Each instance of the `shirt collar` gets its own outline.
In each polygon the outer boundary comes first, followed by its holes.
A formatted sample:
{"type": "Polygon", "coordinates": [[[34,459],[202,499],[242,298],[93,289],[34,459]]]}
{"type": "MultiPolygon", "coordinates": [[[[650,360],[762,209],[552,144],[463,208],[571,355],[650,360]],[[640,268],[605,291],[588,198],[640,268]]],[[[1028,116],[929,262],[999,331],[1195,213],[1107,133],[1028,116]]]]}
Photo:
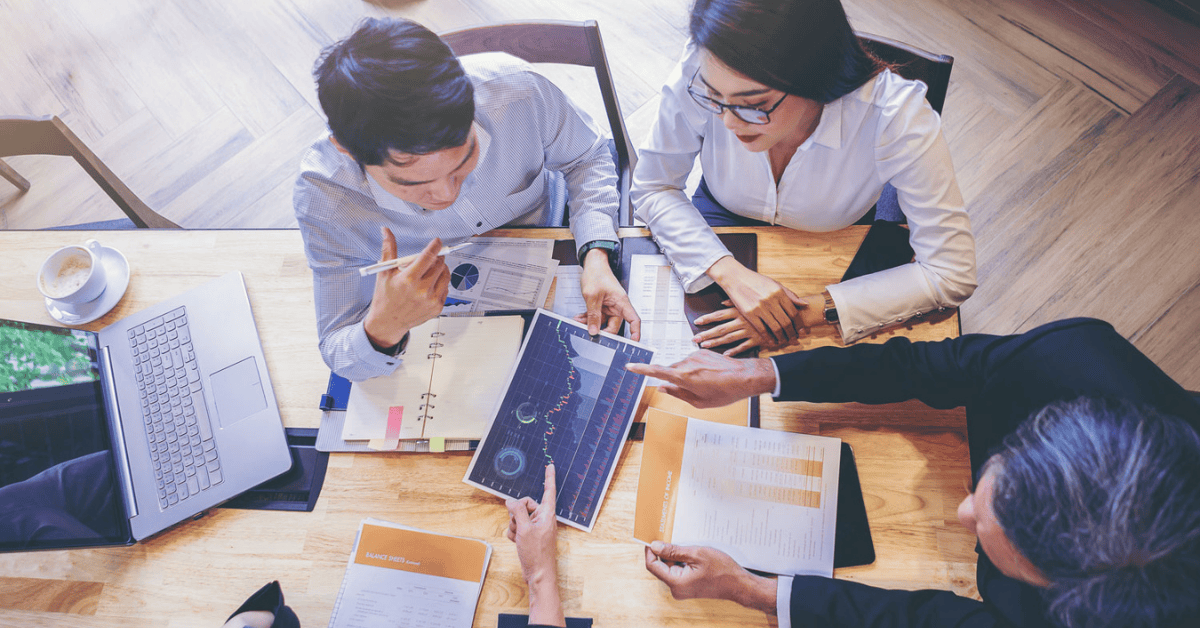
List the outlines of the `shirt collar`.
{"type": "MultiPolygon", "coordinates": [[[[418,205],[401,200],[387,191],[372,177],[362,171],[369,192],[379,207],[391,211],[409,215],[420,215],[426,211],[418,205]]],[[[479,155],[478,161],[482,162],[487,155],[491,140],[490,134],[477,121],[472,123],[477,138],[479,155]]],[[[468,189],[473,185],[475,172],[471,172],[462,186],[459,196],[454,205],[446,209],[451,209],[460,202],[468,189]]]]}
{"type": "Polygon", "coordinates": [[[799,150],[808,150],[814,143],[832,149],[840,149],[842,145],[842,97],[831,102],[824,105],[821,118],[813,132],[799,148],[799,150]]]}

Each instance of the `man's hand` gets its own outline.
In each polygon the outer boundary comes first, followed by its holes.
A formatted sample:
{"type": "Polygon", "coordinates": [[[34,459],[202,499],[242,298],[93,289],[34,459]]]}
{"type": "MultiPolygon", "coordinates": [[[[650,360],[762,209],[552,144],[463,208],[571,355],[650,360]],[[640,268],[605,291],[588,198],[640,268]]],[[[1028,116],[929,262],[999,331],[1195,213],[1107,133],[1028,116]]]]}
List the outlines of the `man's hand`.
{"type": "Polygon", "coordinates": [[[611,269],[609,263],[607,251],[603,249],[591,249],[582,261],[583,271],[580,279],[582,292],[588,312],[577,317],[578,321],[587,323],[589,333],[593,335],[598,334],[602,326],[605,331],[616,334],[623,320],[630,323],[630,336],[632,340],[639,341],[641,320],[611,269]]]}
{"type": "MultiPolygon", "coordinates": [[[[411,264],[405,267],[385,270],[376,275],[374,293],[364,321],[364,329],[369,339],[378,347],[390,347],[398,344],[409,330],[437,316],[443,308],[448,291],[450,274],[443,258],[437,255],[443,246],[440,239],[434,238],[411,264]]],[[[385,227],[383,231],[383,241],[381,261],[396,259],[397,247],[393,233],[385,227]]]]}
{"type": "Polygon", "coordinates": [[[802,326],[799,322],[799,310],[807,304],[790,290],[774,280],[747,268],[733,258],[728,256],[720,259],[710,267],[708,274],[725,290],[733,304],[757,334],[780,345],[784,345],[796,339],[802,326]]]}
{"type": "Polygon", "coordinates": [[[657,378],[666,382],[660,389],[699,408],[721,407],[750,396],[773,392],[776,384],[775,369],[768,359],[735,359],[707,350],[699,350],[671,367],[634,363],[627,364],[626,369],[632,372],[657,378]]]}
{"type": "Polygon", "coordinates": [[[529,624],[565,626],[557,582],[557,560],[556,481],[553,463],[546,467],[543,499],[540,504],[527,497],[517,500],[510,499],[505,502],[510,515],[507,537],[515,543],[523,574],[529,588],[530,604],[529,624]]]}
{"type": "Polygon", "coordinates": [[[674,599],[710,598],[731,600],[748,607],[757,609],[770,614],[775,614],[777,585],[774,580],[753,575],[734,562],[732,558],[723,552],[712,548],[699,546],[678,546],[655,540],[645,551],[646,569],[668,586],[674,599]]]}

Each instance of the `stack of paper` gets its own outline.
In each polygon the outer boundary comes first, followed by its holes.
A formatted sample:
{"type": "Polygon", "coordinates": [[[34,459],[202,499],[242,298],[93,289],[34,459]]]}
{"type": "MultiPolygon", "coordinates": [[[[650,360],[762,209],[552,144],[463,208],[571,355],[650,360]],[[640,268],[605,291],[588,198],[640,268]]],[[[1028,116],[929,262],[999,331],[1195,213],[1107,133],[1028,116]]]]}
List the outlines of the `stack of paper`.
{"type": "Polygon", "coordinates": [[[781,574],[807,574],[832,576],[834,557],[841,444],[840,439],[713,423],[650,409],[647,413],[647,426],[635,511],[635,539],[648,544],[655,540],[684,545],[694,544],[714,547],[727,553],[743,567],[781,574]]]}
{"type": "Polygon", "coordinates": [[[552,258],[554,241],[549,239],[491,238],[476,238],[471,241],[473,245],[446,255],[446,262],[451,272],[451,284],[443,314],[515,310],[531,310],[544,306],[559,262],[552,258]]]}

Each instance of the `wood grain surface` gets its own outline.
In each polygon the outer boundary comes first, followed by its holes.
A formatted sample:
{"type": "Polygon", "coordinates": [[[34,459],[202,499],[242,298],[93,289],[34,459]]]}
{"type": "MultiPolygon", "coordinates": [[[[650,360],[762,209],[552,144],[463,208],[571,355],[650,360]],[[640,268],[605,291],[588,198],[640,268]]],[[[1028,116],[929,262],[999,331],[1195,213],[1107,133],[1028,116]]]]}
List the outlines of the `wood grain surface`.
{"type": "MultiPolygon", "coordinates": [[[[474,625],[494,626],[499,612],[526,612],[527,597],[513,545],[502,536],[508,518],[501,501],[461,482],[470,454],[332,454],[324,487],[314,513],[217,510],[132,547],[0,555],[0,626],[116,626],[215,627],[261,584],[279,578],[288,601],[306,626],[322,626],[328,621],[360,519],[370,516],[440,532],[487,539],[495,549],[474,625]]],[[[0,317],[51,324],[33,279],[42,260],[58,247],[93,237],[124,252],[132,267],[131,287],[114,311],[86,328],[94,329],[232,270],[243,271],[285,425],[316,428],[321,418],[315,405],[329,375],[317,351],[311,279],[297,230],[225,231],[176,232],[0,232],[0,317]]],[[[839,436],[855,448],[878,559],[874,565],[838,570],[834,576],[872,584],[906,588],[942,588],[974,596],[974,538],[956,523],[954,511],[969,482],[964,418],[960,411],[934,411],[916,402],[888,405],[777,403],[763,397],[763,427],[839,436]]],[[[627,443],[593,533],[560,526],[559,550],[560,582],[568,615],[594,617],[598,626],[671,625],[741,626],[774,624],[774,620],[727,601],[676,601],[644,568],[643,549],[630,538],[642,444],[627,443]]],[[[759,231],[760,268],[802,294],[839,278],[866,230],[857,227],[818,236],[775,227],[759,231]]],[[[920,340],[956,336],[958,321],[952,313],[881,333],[872,343],[900,333],[920,340]]],[[[830,334],[817,334],[802,341],[803,346],[837,344],[830,334]]],[[[564,230],[537,230],[533,237],[570,237],[564,230]]]]}

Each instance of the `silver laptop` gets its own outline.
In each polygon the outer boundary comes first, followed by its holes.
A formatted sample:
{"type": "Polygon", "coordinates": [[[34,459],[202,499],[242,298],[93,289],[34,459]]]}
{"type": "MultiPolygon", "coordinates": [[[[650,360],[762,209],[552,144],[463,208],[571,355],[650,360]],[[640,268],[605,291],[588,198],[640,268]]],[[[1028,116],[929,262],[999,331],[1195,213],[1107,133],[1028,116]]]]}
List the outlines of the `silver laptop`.
{"type": "Polygon", "coordinates": [[[95,332],[0,320],[0,376],[0,552],[131,543],[146,538],[217,505],[290,469],[291,459],[242,275],[234,272],[95,332]]]}

